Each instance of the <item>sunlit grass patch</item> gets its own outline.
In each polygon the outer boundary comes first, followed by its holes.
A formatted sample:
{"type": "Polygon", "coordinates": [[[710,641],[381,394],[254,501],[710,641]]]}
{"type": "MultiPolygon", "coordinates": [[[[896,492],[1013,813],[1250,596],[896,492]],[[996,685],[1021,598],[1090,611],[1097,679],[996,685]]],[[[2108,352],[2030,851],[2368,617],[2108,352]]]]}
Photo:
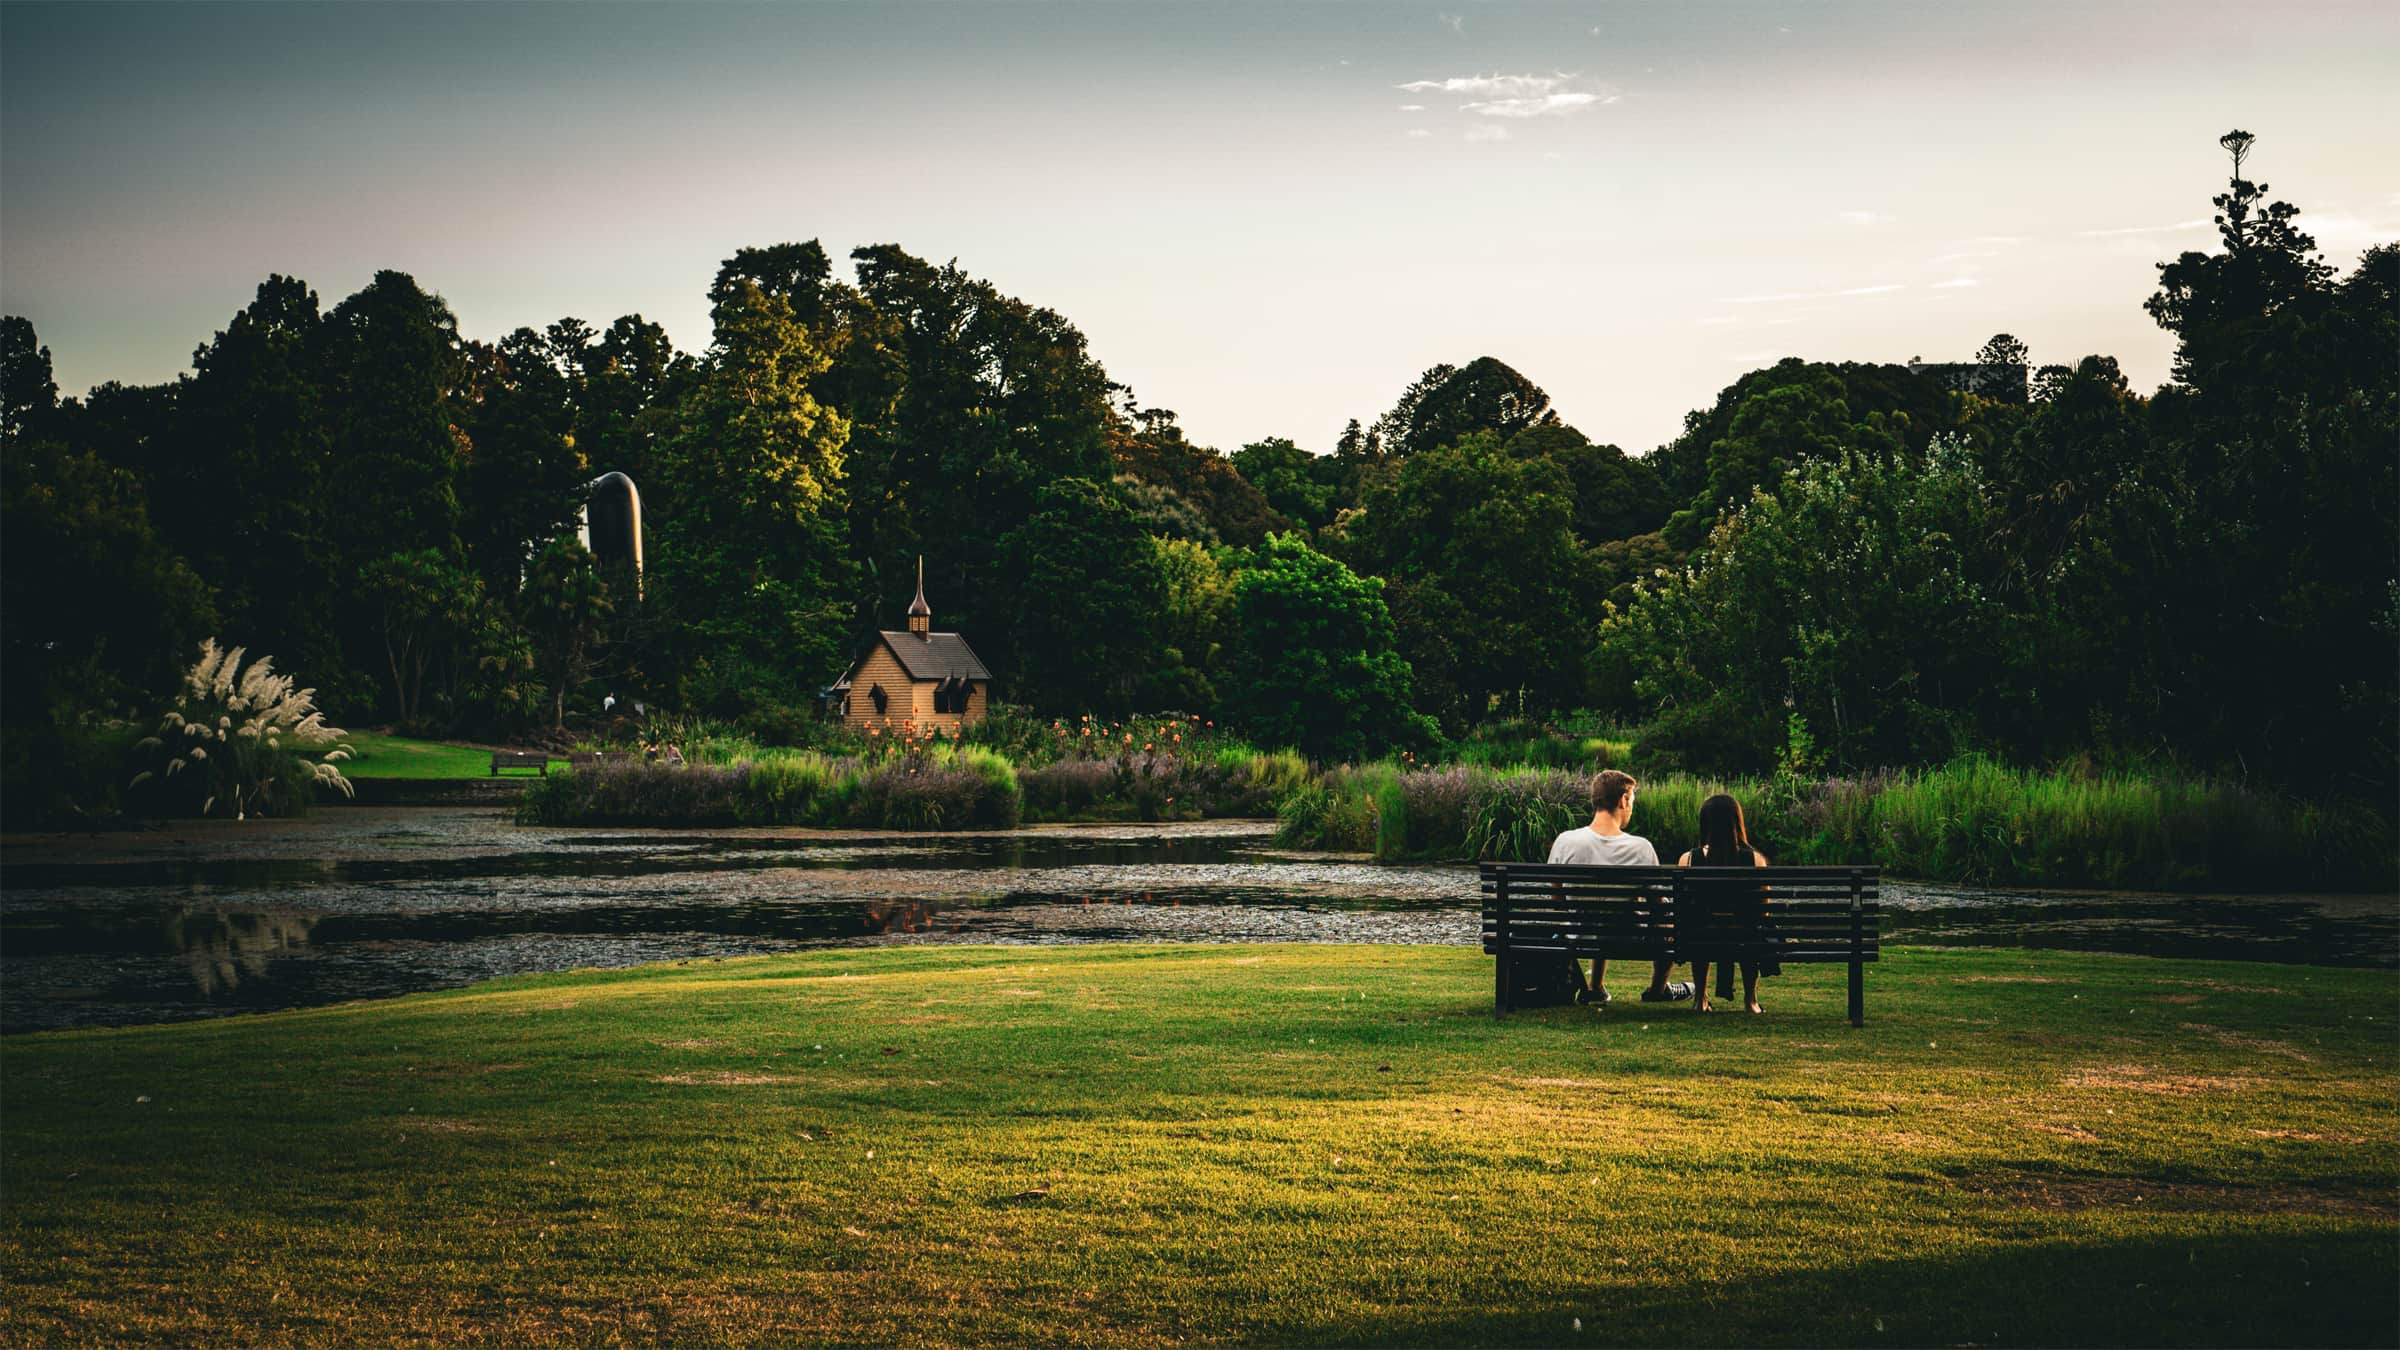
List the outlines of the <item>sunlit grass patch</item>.
{"type": "Polygon", "coordinates": [[[554,1341],[621,1338],[919,1344],[1512,1343],[1651,1343],[2389,1343],[2397,1330],[2388,1274],[2400,1252],[2400,1133],[2388,973],[2039,953],[1896,949],[1871,974],[1873,1020],[1850,1029],[1838,970],[1768,981],[1764,1019],[1636,1005],[1489,1016],[1489,962],[1458,948],[1187,947],[879,949],[513,979],[458,992],[208,1024],[11,1037],[0,1063],[8,1202],[0,1227],[0,1337],[10,1340],[554,1341]]]}
{"type": "MultiPolygon", "coordinates": [[[[479,779],[490,777],[491,750],[377,733],[353,731],[345,734],[345,742],[354,748],[357,754],[343,766],[347,777],[420,780],[479,779]]],[[[567,766],[563,758],[550,759],[550,772],[558,773],[567,766]]]]}

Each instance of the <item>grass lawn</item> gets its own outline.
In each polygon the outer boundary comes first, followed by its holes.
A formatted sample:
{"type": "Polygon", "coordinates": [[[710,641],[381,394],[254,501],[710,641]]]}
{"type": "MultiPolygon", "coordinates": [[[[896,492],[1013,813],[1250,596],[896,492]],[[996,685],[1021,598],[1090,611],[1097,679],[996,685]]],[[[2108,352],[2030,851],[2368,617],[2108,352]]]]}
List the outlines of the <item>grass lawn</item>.
{"type": "MultiPolygon", "coordinates": [[[[356,750],[355,758],[342,762],[339,767],[350,778],[429,780],[482,779],[490,777],[491,751],[487,748],[454,745],[375,733],[352,731],[343,739],[356,750]]],[[[565,769],[566,760],[554,756],[549,762],[552,773],[565,769]]],[[[510,770],[507,777],[530,777],[531,770],[510,770]]]]}
{"type": "Polygon", "coordinates": [[[0,1340],[349,1343],[685,1341],[977,1344],[2392,1344],[2400,1340],[2400,1082],[2392,973],[2046,953],[1895,949],[1869,976],[1867,1028],[1846,1025],[1840,968],[1803,968],[1765,988],[1770,1016],[1567,1009],[1489,1018],[1489,963],[1470,949],[1264,946],[872,949],[509,980],[451,993],[206,1024],[11,1037],[0,1047],[5,1213],[0,1219],[0,1340]]]}

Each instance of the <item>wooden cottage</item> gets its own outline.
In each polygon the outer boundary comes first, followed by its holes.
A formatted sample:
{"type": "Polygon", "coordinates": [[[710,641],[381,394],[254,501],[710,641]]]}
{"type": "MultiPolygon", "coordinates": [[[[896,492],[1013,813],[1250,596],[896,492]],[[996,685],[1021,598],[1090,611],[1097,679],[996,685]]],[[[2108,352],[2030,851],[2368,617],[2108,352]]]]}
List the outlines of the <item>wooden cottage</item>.
{"type": "Polygon", "coordinates": [[[853,728],[905,727],[918,732],[937,730],[953,735],[986,715],[992,674],[959,633],[931,631],[931,611],[924,595],[920,558],[917,595],[907,612],[907,631],[882,630],[867,651],[829,691],[838,715],[853,728]]]}

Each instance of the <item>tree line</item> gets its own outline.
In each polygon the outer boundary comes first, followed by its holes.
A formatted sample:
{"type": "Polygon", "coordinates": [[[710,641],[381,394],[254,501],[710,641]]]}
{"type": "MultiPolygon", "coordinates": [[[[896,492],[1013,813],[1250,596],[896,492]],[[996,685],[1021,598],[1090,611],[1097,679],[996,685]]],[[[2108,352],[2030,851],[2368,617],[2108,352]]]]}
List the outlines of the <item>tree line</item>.
{"type": "MultiPolygon", "coordinates": [[[[2165,262],[2147,308],[2178,340],[2172,382],[2144,396],[2105,355],[2034,367],[2023,399],[1896,365],[1789,360],[1742,376],[1647,456],[1589,440],[1523,375],[1491,357],[1433,368],[1324,451],[1273,437],[1220,454],[1112,379],[1066,317],[887,244],[853,251],[846,278],[816,241],[739,250],[711,283],[712,342],[692,354],[639,314],[596,329],[575,317],[480,342],[415,278],[388,270],[330,309],[299,279],[271,276],[173,383],[60,397],[31,324],[0,320],[5,725],[18,743],[148,708],[205,636],[271,653],[340,717],[500,736],[557,727],[603,692],[803,737],[819,696],[877,628],[897,628],[922,554],[938,626],[963,630],[1002,678],[1002,696],[1046,714],[1178,709],[1232,720],[1260,741],[1349,758],[1587,709],[1646,727],[1644,754],[1699,769],[1849,771],[1985,751],[2024,762],[2143,756],[2375,797],[2393,785],[2399,639],[2400,251],[2383,246],[2337,277],[2286,204],[2238,176],[2218,198],[2218,247],[2165,262]],[[572,537],[585,483],[617,469],[643,492],[649,566],[641,581],[604,572],[572,537]]],[[[1978,358],[2020,364],[2024,345],[2001,335],[1978,358]]]]}

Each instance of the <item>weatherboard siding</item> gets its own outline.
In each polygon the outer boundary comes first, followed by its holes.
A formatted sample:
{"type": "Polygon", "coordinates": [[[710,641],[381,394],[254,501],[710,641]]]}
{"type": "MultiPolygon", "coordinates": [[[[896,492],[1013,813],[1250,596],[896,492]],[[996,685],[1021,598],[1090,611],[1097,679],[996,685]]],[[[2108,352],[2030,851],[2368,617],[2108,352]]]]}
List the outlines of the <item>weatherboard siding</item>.
{"type": "Polygon", "coordinates": [[[858,730],[910,727],[918,731],[938,729],[955,735],[965,723],[980,720],[987,711],[987,695],[983,684],[972,685],[966,714],[934,712],[934,682],[913,680],[884,641],[874,643],[852,675],[845,724],[858,730]],[[879,684],[888,697],[887,711],[878,715],[870,691],[879,684]]]}

